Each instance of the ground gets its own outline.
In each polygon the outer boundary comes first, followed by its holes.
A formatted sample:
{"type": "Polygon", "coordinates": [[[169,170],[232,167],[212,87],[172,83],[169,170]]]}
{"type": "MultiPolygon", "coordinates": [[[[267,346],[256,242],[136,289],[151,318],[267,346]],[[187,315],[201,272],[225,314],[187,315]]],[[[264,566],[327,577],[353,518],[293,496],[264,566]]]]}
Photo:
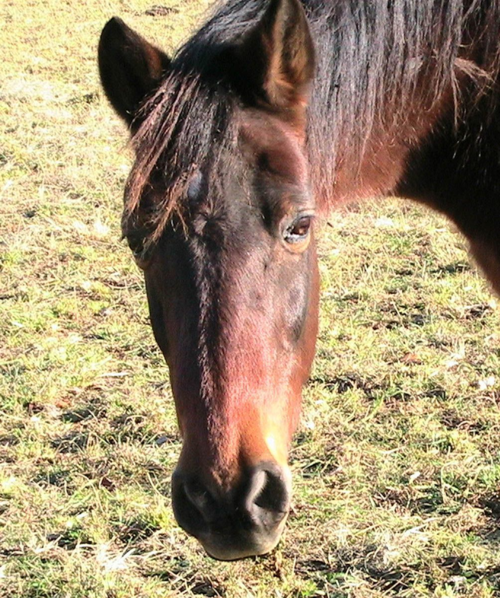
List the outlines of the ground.
{"type": "Polygon", "coordinates": [[[1,598],[109,598],[203,596],[248,597],[491,597],[500,595],[500,312],[486,282],[469,260],[464,240],[439,216],[398,200],[341,209],[318,226],[322,282],[321,325],[316,363],[305,393],[302,421],[290,455],[295,484],[293,511],[283,540],[271,556],[232,563],[219,563],[207,558],[198,544],[175,525],[170,504],[170,477],[180,446],[166,368],[149,329],[143,281],[119,235],[122,188],[131,162],[124,129],[99,89],[95,47],[105,20],[116,14],[169,51],[183,40],[210,3],[204,0],[164,0],[161,6],[145,0],[65,0],[5,0],[0,7],[2,60],[0,66],[0,590],[1,598]]]}

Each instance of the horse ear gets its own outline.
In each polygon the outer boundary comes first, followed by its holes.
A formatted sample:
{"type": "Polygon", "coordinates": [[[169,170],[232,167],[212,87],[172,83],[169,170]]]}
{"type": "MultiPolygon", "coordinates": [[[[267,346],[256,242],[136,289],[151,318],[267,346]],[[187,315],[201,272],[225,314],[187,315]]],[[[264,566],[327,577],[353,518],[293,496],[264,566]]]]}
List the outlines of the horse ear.
{"type": "Polygon", "coordinates": [[[98,49],[98,59],[101,82],[108,99],[121,118],[125,120],[128,125],[132,125],[138,109],[145,98],[157,88],[170,64],[170,60],[166,54],[148,42],[124,23],[121,19],[113,17],[105,26],[101,34],[98,49]]]}
{"type": "Polygon", "coordinates": [[[285,118],[293,120],[304,115],[308,97],[309,85],[313,77],[315,64],[314,49],[306,15],[300,0],[270,0],[261,19],[242,41],[236,50],[235,74],[243,91],[259,101],[263,100],[271,108],[281,113],[285,118]]]}

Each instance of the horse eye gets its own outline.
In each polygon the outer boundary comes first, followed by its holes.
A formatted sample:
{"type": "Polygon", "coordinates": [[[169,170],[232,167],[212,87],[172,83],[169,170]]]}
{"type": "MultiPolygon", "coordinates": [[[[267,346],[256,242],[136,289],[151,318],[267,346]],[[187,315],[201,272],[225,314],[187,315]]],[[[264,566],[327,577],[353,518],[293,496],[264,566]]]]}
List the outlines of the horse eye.
{"type": "Polygon", "coordinates": [[[127,241],[128,245],[134,256],[138,256],[143,253],[144,248],[142,240],[138,238],[131,235],[127,237],[127,241]]]}
{"type": "Polygon", "coordinates": [[[307,236],[310,230],[312,219],[312,217],[308,215],[302,215],[292,222],[286,229],[284,235],[284,240],[288,243],[298,243],[304,240],[307,236]]]}
{"type": "Polygon", "coordinates": [[[127,236],[127,242],[133,254],[133,256],[137,264],[140,268],[144,268],[148,260],[149,255],[149,251],[145,249],[144,244],[142,239],[132,236],[127,236]]]}

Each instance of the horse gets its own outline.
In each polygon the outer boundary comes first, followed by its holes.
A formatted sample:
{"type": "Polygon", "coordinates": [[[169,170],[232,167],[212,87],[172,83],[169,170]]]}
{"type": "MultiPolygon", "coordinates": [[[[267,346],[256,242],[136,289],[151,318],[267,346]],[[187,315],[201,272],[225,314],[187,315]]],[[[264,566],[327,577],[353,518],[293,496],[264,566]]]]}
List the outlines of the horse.
{"type": "Polygon", "coordinates": [[[135,159],[125,190],[122,231],[144,276],[151,322],[155,338],[167,362],[183,445],[172,479],[172,501],[176,521],[216,559],[229,560],[268,553],[278,544],[290,509],[291,477],[288,465],[288,449],[299,419],[302,387],[307,380],[313,359],[318,325],[319,282],[313,219],[347,200],[396,195],[425,204],[447,215],[468,240],[472,252],[496,291],[500,293],[500,121],[499,98],[500,44],[500,0],[227,0],[171,58],[115,17],[102,30],[98,51],[101,82],[110,103],[129,127],[135,159]]]}

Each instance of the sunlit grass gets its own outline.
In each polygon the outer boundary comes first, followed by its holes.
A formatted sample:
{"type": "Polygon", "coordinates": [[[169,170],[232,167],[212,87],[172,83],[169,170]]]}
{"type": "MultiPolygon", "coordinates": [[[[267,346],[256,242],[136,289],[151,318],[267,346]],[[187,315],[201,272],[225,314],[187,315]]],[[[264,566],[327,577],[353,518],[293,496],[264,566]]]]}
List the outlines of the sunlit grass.
{"type": "Polygon", "coordinates": [[[318,231],[322,290],[321,324],[316,363],[305,393],[303,420],[290,455],[295,484],[293,511],[282,543],[270,557],[234,563],[215,563],[175,525],[170,504],[170,475],[181,447],[165,367],[149,328],[143,282],[120,238],[121,196],[130,161],[125,132],[99,90],[95,53],[100,29],[114,13],[169,50],[182,41],[208,2],[165,2],[164,16],[145,14],[152,2],[27,2],[23,0],[0,7],[3,52],[0,67],[0,306],[0,595],[6,598],[120,598],[166,596],[286,597],[495,596],[500,592],[500,414],[500,320],[496,301],[468,258],[464,241],[438,216],[396,200],[343,210],[331,215],[318,231]]]}

